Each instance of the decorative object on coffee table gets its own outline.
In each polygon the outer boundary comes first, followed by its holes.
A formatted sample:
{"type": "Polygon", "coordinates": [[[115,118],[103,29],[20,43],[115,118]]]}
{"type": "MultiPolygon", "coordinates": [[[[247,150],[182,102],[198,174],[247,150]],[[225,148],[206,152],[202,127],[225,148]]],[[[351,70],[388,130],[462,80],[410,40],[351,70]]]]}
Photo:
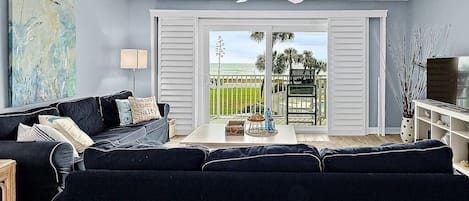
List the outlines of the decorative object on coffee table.
{"type": "Polygon", "coordinates": [[[265,119],[263,115],[259,113],[258,113],[248,117],[249,126],[246,132],[246,134],[250,135],[257,134],[261,134],[265,133],[265,129],[263,124],[265,119]]]}
{"type": "Polygon", "coordinates": [[[225,135],[228,136],[242,136],[244,135],[245,127],[245,121],[234,120],[230,120],[225,127],[225,135]]]}
{"type": "Polygon", "coordinates": [[[12,160],[0,160],[0,179],[1,197],[3,201],[16,201],[16,161],[12,160]]]}

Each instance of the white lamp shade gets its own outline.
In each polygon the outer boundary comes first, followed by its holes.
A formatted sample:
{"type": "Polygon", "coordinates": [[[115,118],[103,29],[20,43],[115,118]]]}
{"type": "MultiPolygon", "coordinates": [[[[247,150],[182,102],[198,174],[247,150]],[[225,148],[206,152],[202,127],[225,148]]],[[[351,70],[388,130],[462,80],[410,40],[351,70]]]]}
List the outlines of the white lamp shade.
{"type": "Polygon", "coordinates": [[[147,68],[147,50],[131,49],[121,49],[121,68],[126,69],[143,69],[147,68]]]}
{"type": "Polygon", "coordinates": [[[147,50],[138,50],[137,61],[138,59],[137,68],[140,69],[146,69],[147,67],[147,50]]]}

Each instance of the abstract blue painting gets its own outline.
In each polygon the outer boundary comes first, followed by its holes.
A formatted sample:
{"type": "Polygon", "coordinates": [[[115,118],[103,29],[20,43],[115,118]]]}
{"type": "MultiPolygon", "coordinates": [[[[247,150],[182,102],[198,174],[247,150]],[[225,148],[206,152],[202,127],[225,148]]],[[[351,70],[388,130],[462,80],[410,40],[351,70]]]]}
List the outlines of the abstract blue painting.
{"type": "Polygon", "coordinates": [[[76,54],[75,56],[76,43],[75,10],[76,0],[9,0],[9,95],[10,105],[14,107],[64,98],[74,96],[76,89],[76,54]]]}

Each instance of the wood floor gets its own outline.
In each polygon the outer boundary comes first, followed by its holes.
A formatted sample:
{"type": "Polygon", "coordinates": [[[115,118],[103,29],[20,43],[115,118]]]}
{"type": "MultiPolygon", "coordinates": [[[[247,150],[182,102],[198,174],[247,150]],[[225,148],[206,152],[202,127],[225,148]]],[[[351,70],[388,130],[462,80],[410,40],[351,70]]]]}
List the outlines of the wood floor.
{"type": "MultiPolygon", "coordinates": [[[[354,147],[373,146],[377,146],[388,143],[402,143],[399,135],[392,135],[380,136],[376,135],[358,136],[333,136],[313,134],[297,134],[297,139],[299,143],[313,145],[319,149],[326,148],[335,148],[354,147]]],[[[170,139],[169,145],[177,146],[186,136],[176,136],[170,139]]]]}

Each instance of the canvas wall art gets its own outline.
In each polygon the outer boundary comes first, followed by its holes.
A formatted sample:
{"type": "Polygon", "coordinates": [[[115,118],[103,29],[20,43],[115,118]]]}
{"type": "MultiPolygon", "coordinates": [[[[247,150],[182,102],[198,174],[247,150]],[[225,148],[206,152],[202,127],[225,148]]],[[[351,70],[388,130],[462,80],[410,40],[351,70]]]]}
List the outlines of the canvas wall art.
{"type": "Polygon", "coordinates": [[[9,47],[10,59],[9,72],[9,96],[11,106],[19,106],[48,101],[74,96],[76,89],[76,57],[75,50],[76,44],[75,11],[76,0],[9,0],[9,47]]]}

